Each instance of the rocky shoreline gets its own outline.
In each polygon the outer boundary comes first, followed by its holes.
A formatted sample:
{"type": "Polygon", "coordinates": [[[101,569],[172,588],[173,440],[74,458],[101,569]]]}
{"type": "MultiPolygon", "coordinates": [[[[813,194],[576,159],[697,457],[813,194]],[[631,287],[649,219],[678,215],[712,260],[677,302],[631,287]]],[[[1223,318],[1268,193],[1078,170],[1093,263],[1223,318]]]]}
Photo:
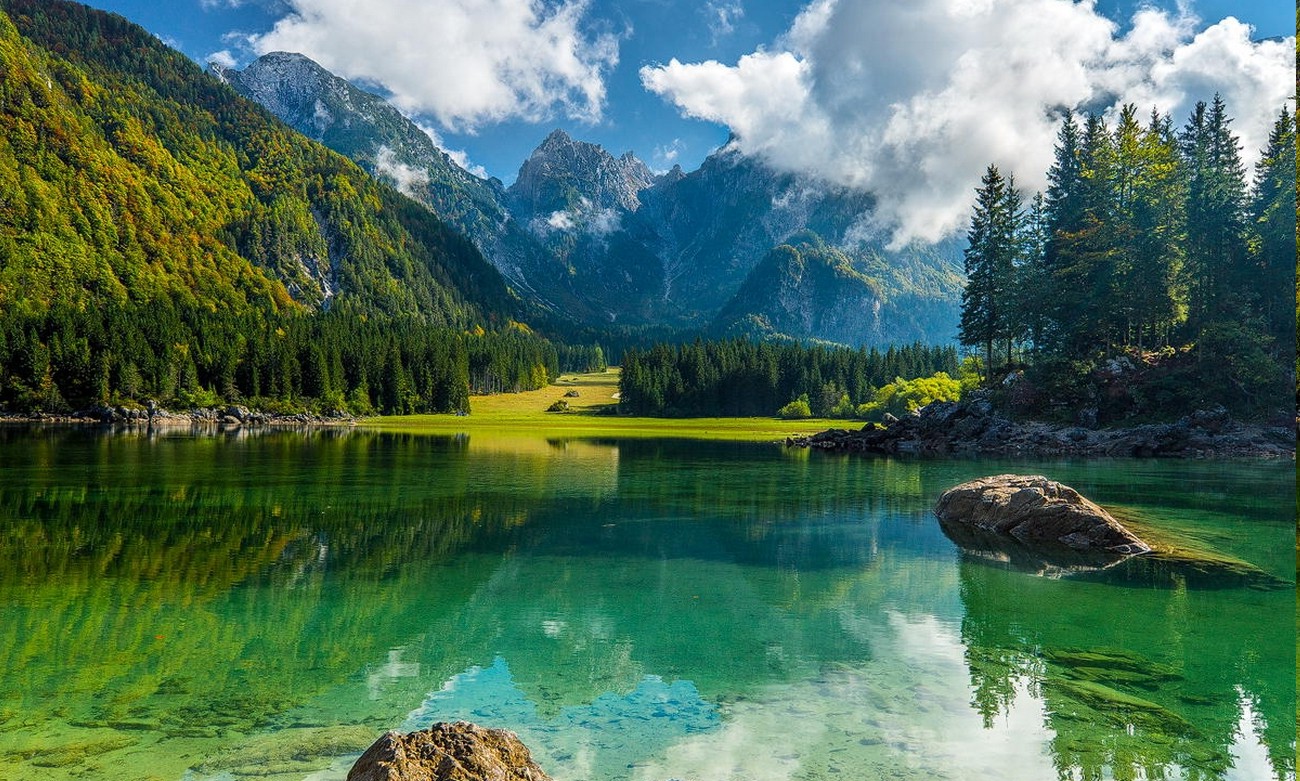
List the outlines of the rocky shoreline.
{"type": "Polygon", "coordinates": [[[39,412],[26,415],[9,415],[0,410],[0,423],[29,424],[72,424],[134,428],[192,426],[226,429],[253,427],[287,427],[355,425],[358,419],[342,411],[336,411],[322,415],[304,412],[298,413],[275,413],[253,410],[241,405],[193,409],[181,411],[169,410],[150,402],[146,407],[102,406],[61,414],[39,412]]]}
{"type": "Polygon", "coordinates": [[[1002,455],[1195,458],[1214,457],[1295,458],[1296,430],[1288,425],[1245,424],[1231,418],[1223,408],[1194,412],[1173,423],[1155,423],[1123,428],[1096,429],[1048,423],[1015,421],[999,415],[989,401],[981,399],[967,402],[935,402],[905,417],[888,419],[883,425],[869,423],[860,430],[832,429],[807,437],[788,437],[787,446],[813,448],[826,451],[897,455],[1002,455]]]}

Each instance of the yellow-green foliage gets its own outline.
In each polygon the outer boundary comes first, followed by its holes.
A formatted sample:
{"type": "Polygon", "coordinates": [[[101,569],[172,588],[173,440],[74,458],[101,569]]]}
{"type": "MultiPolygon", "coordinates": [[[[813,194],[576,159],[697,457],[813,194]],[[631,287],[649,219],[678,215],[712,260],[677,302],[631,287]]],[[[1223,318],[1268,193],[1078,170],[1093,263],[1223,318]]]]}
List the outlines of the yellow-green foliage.
{"type": "Polygon", "coordinates": [[[898,378],[879,389],[873,400],[857,407],[857,417],[878,422],[887,413],[899,416],[910,413],[936,401],[956,401],[960,399],[963,383],[953,379],[946,372],[939,372],[931,376],[909,380],[898,378]]]}
{"type": "Polygon", "coordinates": [[[0,313],[168,300],[174,305],[236,312],[300,310],[347,299],[372,312],[417,314],[437,325],[464,327],[481,318],[473,303],[504,313],[509,296],[500,278],[464,240],[446,230],[431,214],[369,178],[356,165],[284,127],[184,57],[126,20],[70,3],[28,0],[0,1],[0,313]]]}
{"type": "Polygon", "coordinates": [[[806,419],[812,417],[808,394],[802,394],[799,398],[790,402],[782,407],[778,412],[778,417],[785,419],[806,419]]]}

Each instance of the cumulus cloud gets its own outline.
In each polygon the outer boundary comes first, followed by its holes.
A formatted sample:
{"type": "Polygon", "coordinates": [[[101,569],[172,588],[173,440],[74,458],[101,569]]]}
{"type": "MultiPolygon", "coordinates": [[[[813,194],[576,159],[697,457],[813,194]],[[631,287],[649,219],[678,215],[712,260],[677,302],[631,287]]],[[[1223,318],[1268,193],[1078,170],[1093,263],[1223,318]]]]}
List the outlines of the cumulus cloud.
{"type": "Polygon", "coordinates": [[[431,115],[448,127],[469,131],[482,124],[512,118],[541,120],[558,110],[573,118],[594,121],[600,118],[605,100],[604,74],[617,63],[618,39],[614,34],[586,31],[587,0],[563,0],[557,4],[531,0],[352,0],[285,0],[291,11],[268,32],[248,39],[256,52],[291,51],[303,53],[344,78],[380,84],[390,92],[394,103],[407,113],[431,115]]]}
{"type": "Polygon", "coordinates": [[[1293,91],[1294,40],[1253,42],[1251,27],[1229,17],[1205,29],[1194,17],[1146,8],[1136,13],[1127,32],[1097,12],[1092,3],[1067,0],[915,0],[905,3],[814,0],[775,45],[742,57],[734,64],[672,62],[640,69],[644,87],[673,101],[683,114],[729,125],[742,152],[759,155],[778,168],[811,173],[841,184],[868,188],[880,197],[877,218],[898,245],[914,240],[935,241],[962,229],[979,175],[991,161],[1014,173],[1029,190],[1043,187],[1063,109],[1116,111],[1126,101],[1172,113],[1180,125],[1195,102],[1222,93],[1233,115],[1248,160],[1264,145],[1273,119],[1293,91]]]}

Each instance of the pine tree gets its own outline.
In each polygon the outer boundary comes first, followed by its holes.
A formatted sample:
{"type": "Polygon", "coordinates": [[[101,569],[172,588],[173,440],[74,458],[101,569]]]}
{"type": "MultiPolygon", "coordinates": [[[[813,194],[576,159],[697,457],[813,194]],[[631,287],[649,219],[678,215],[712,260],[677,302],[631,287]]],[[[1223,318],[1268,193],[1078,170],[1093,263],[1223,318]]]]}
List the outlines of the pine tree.
{"type": "Polygon", "coordinates": [[[1252,288],[1257,292],[1275,350],[1288,351],[1294,338],[1288,294],[1295,283],[1296,265],[1300,240],[1296,235],[1296,124],[1291,112],[1285,109],[1280,113],[1271,133],[1268,145],[1256,167],[1252,208],[1252,288]]]}
{"type": "Polygon", "coordinates": [[[1244,302],[1240,299],[1246,266],[1246,204],[1245,168],[1241,160],[1239,142],[1231,132],[1224,102],[1216,95],[1212,104],[1198,103],[1180,137],[1188,188],[1186,212],[1187,228],[1187,263],[1190,305],[1189,324],[1195,333],[1216,319],[1233,317],[1240,313],[1244,302]]]}
{"type": "Polygon", "coordinates": [[[959,338],[963,345],[984,347],[986,372],[991,376],[993,367],[993,349],[996,342],[1006,341],[1010,353],[1010,344],[1018,334],[1013,288],[1019,247],[1020,199],[1013,182],[1003,178],[996,165],[990,165],[982,179],[968,233],[968,246],[965,252],[966,285],[962,296],[959,338]]]}

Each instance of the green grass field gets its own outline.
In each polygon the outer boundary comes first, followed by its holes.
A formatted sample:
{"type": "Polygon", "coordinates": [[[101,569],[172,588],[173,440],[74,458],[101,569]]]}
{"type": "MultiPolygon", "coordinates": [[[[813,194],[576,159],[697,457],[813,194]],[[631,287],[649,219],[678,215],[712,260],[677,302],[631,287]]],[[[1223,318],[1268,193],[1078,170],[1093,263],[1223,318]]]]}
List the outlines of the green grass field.
{"type": "Polygon", "coordinates": [[[619,371],[615,368],[602,373],[561,375],[554,384],[544,389],[521,393],[471,397],[471,414],[467,416],[445,415],[422,415],[373,418],[364,422],[365,427],[386,431],[447,434],[464,433],[526,434],[544,437],[557,436],[586,437],[614,436],[623,437],[660,437],[744,441],[779,441],[790,435],[805,435],[836,427],[856,426],[850,421],[820,419],[791,421],[773,418],[656,418],[620,416],[604,412],[617,404],[619,371]],[[550,405],[562,397],[569,405],[569,411],[561,413],[545,412],[550,405]],[[565,398],[566,392],[578,391],[578,397],[565,398]]]}

